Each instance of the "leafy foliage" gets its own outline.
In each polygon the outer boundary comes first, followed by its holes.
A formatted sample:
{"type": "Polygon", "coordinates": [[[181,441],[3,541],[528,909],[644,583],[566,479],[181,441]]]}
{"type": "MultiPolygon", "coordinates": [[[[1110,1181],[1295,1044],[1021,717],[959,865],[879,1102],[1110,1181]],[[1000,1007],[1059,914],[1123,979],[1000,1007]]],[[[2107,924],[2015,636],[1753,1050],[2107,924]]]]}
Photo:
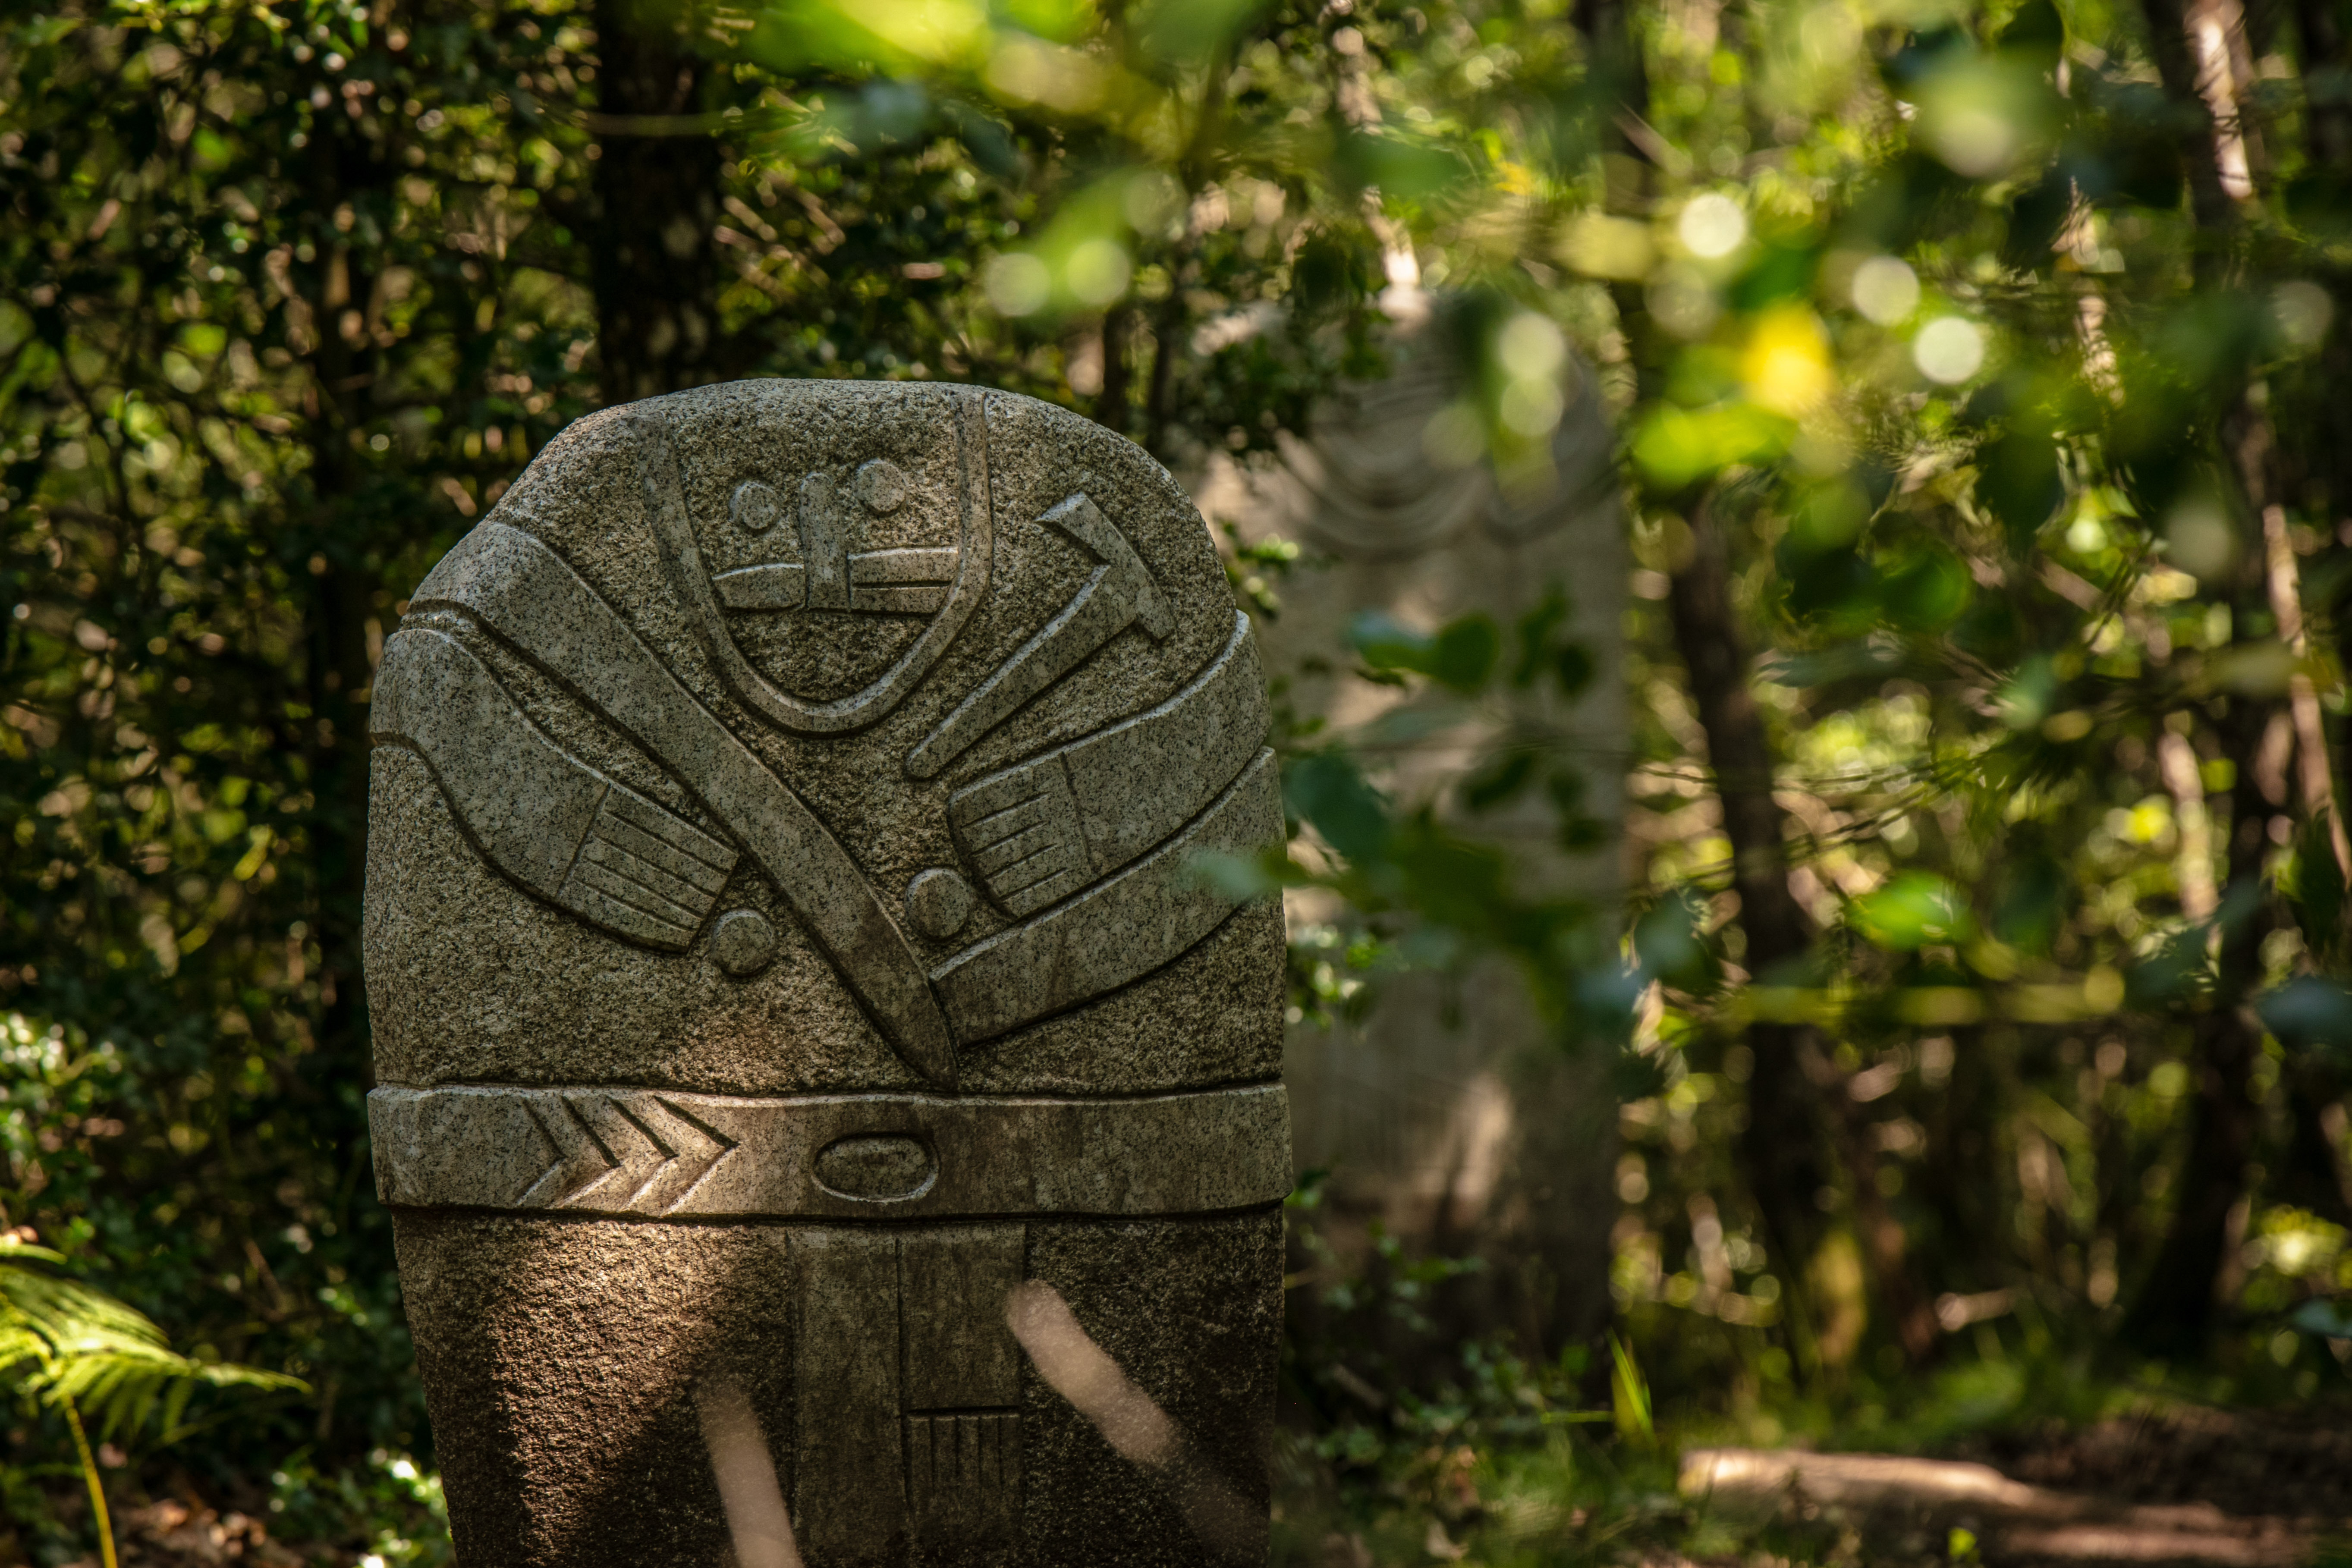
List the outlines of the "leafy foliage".
{"type": "Polygon", "coordinates": [[[267,1391],[307,1391],[301,1380],[239,1364],[196,1362],[170,1351],[165,1335],[150,1320],[118,1300],[71,1279],[30,1268],[30,1262],[62,1263],[62,1255],[11,1237],[0,1244],[0,1374],[12,1373],[16,1385],[37,1401],[61,1407],[70,1403],[95,1418],[101,1436],[135,1434],[154,1424],[160,1443],[173,1442],[191,1429],[185,1420],[188,1399],[198,1387],[243,1387],[267,1391]]]}
{"type": "MultiPolygon", "coordinates": [[[[1382,741],[1582,691],[1594,668],[1552,604],[1520,624],[1362,622],[1332,660],[1399,700],[1373,729],[1341,732],[1278,694],[1292,853],[1209,874],[1329,895],[1346,918],[1303,933],[1292,958],[1301,1022],[1369,1008],[1397,968],[1510,959],[1566,1047],[1609,1052],[1624,1098],[1613,1286],[1623,1355],[1524,1379],[1562,1410],[1635,1367],[1660,1413],[1697,1397],[1762,1434],[1996,1354],[2211,1360],[2252,1388],[2332,1384],[2346,1292],[2345,1053],[2352,1037],[2352,847],[2342,825],[2352,346],[2346,28],[2328,5],[1881,3],[1005,4],[695,5],[78,0],[0,27],[0,1212],[197,1348],[310,1379],[314,1402],[266,1405],[244,1440],[372,1497],[368,1453],[429,1455],[365,1149],[366,1011],[357,944],[371,661],[411,584],[562,425],[602,401],[751,373],[978,380],[1080,406],[1183,470],[1276,447],[1338,379],[1377,374],[1391,331],[1430,331],[1456,348],[1459,394],[1425,435],[1432,461],[1529,474],[1574,395],[1603,397],[1622,434],[1634,553],[1630,918],[1531,890],[1486,825],[1532,806],[1571,849],[1607,837],[1582,739],[1516,718],[1433,798],[1405,798],[1381,769],[1382,741]]],[[[1236,596],[1260,616],[1314,585],[1282,541],[1232,550],[1236,596]]],[[[1398,1279],[1443,1291],[1446,1259],[1395,1258],[1398,1279]]]]}

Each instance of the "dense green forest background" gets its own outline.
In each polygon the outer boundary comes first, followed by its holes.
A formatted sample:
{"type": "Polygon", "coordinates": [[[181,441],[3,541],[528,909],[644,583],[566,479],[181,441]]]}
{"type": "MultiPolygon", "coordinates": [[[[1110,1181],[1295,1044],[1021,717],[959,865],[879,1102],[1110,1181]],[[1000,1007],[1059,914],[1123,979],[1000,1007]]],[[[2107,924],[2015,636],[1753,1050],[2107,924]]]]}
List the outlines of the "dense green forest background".
{"type": "MultiPolygon", "coordinates": [[[[1398,1347],[1448,1266],[1398,1255],[1336,1281],[1289,1367],[1299,1484],[1341,1513],[1476,1490],[1454,1453],[1564,1439],[1647,1453],[1661,1430],[1927,1441],[1937,1411],[1985,1420],[2125,1385],[2310,1401],[2342,1388],[2352,948],[2342,795],[2352,536],[2352,10],[2329,0],[1424,0],[668,4],[664,0],[73,0],[0,16],[0,1224],[156,1319],[188,1352],[299,1376],[308,1394],[210,1393],[106,1438],[108,1483],[128,1497],[188,1476],[342,1556],[437,1561],[426,1431],[364,1137],[369,1043],[358,936],[371,669],[406,592],[564,423],[598,405],[738,375],[940,378],[1013,388],[1082,409],[1183,471],[1207,450],[1263,454],[1341,379],[1377,376],[1399,322],[1427,320],[1461,366],[1431,460],[1531,474],[1570,397],[1603,397],[1621,434],[1635,553],[1633,899],[1601,911],[1517,892],[1479,814],[1539,797],[1578,842],[1577,759],[1542,734],[1508,733],[1439,800],[1391,799],[1349,736],[1303,725],[1286,739],[1286,800],[1307,853],[1255,874],[1333,887],[1357,913],[1344,950],[1301,956],[1300,1006],[1371,1006],[1396,965],[1511,958],[1569,1050],[1602,1053],[1623,1100],[1610,1344],[1398,1347]]],[[[1367,628],[1346,658],[1444,716],[1588,668],[1543,622],[1367,628]]],[[[26,1399],[0,1455],[9,1552],[61,1563],[92,1550],[57,1409],[26,1399]]],[[[1258,615],[1315,587],[1312,559],[1264,543],[1233,556],[1236,594],[1258,615]]]]}

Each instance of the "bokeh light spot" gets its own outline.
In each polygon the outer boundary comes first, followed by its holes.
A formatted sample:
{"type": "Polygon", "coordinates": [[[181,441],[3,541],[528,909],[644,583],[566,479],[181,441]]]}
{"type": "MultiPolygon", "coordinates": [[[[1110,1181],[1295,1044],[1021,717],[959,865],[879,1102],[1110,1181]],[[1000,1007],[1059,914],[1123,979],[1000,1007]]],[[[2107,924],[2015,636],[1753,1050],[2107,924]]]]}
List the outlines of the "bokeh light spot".
{"type": "Polygon", "coordinates": [[[1502,423],[1516,434],[1531,438],[1542,437],[1557,426],[1563,409],[1563,398],[1556,382],[1515,380],[1507,384],[1499,399],[1498,411],[1502,423]]]}
{"type": "Polygon", "coordinates": [[[1045,265],[1033,255],[1014,251],[991,258],[984,274],[984,287],[992,308],[1005,316],[1024,316],[1037,311],[1045,302],[1051,290],[1051,276],[1045,265]]]}
{"type": "Polygon", "coordinates": [[[1737,249],[1748,236],[1748,221],[1737,204],[1726,195],[1710,192],[1695,198],[1683,208],[1675,233],[1685,249],[1693,256],[1704,259],[1722,258],[1737,249]]]}
{"type": "Polygon", "coordinates": [[[1918,369],[1930,379],[1947,385],[1969,381],[1982,366],[1987,353],[1983,331],[1976,323],[1958,317],[1945,315],[1925,324],[1913,342],[1913,359],[1918,369]]]}
{"type": "Polygon", "coordinates": [[[2225,576],[2235,563],[2239,550],[2236,531],[2218,501],[2201,496],[2181,503],[2168,516],[2166,523],[2167,553],[2174,565],[2201,580],[2212,581],[2225,576]]]}
{"type": "Polygon", "coordinates": [[[1066,265],[1066,275],[1071,293],[1085,304],[1099,307],[1111,303],[1126,292],[1132,268],[1127,251],[1113,240],[1098,237],[1082,242],[1073,249],[1066,265]]]}
{"type": "Polygon", "coordinates": [[[2294,350],[2307,352],[2316,349],[2326,336],[2334,312],[2334,301],[2325,288],[2306,279],[2292,279],[2279,285],[2272,293],[2271,309],[2283,336],[2294,350]]]}
{"type": "Polygon", "coordinates": [[[1948,110],[1934,121],[1932,138],[1937,154],[1957,172],[1978,179],[1996,175],[2007,166],[2017,151],[2020,138],[2009,121],[1992,109],[1974,104],[1959,104],[1948,110]]]}
{"type": "Polygon", "coordinates": [[[1783,307],[1766,312],[1757,322],[1740,362],[1741,377],[1750,400],[1769,411],[1793,417],[1815,406],[1826,398],[1834,385],[1825,335],[1816,316],[1801,307],[1783,307]]]}
{"type": "Polygon", "coordinates": [[[1916,275],[1909,266],[1898,258],[1887,255],[1867,258],[1855,268],[1851,284],[1851,297],[1856,310],[1872,321],[1885,327],[1895,325],[1908,318],[1916,308],[1922,292],[1916,275]]]}
{"type": "Polygon", "coordinates": [[[1533,311],[1520,312],[1506,324],[1497,338],[1497,356],[1507,373],[1516,380],[1539,381],[1556,378],[1566,359],[1566,343],[1561,331],[1551,321],[1533,311]]]}

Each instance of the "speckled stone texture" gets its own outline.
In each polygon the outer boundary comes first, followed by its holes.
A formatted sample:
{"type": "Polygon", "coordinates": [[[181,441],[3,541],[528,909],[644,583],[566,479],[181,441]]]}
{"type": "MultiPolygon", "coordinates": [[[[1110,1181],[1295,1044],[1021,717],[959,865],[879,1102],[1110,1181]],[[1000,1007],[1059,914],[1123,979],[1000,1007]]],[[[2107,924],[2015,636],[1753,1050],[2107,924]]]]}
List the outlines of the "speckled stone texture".
{"type": "MultiPolygon", "coordinates": [[[[916,1087],[919,1076],[891,1055],[843,994],[824,960],[777,910],[776,895],[755,872],[740,869],[721,905],[766,910],[783,932],[781,957],[748,982],[731,979],[706,952],[673,955],[614,942],[520,890],[473,853],[415,754],[389,745],[375,752],[370,846],[369,965],[379,1076],[386,1082],[606,1082],[747,1094],[916,1087]],[[397,879],[403,918],[378,890],[397,879]],[[549,1059],[547,1040],[567,1043],[561,1061],[549,1059]]],[[[1282,1058],[1281,982],[1285,931],[1278,904],[1250,904],[1165,968],[1078,1011],[1039,1021],[962,1058],[961,1088],[995,1093],[1141,1092],[1276,1078],[1282,1058]]]]}
{"type": "Polygon", "coordinates": [[[1280,836],[1261,667],[1199,512],[1142,451],[1070,413],[1023,397],[935,384],[768,382],[705,388],[590,416],[562,434],[414,595],[378,672],[365,938],[377,1069],[375,1152],[466,1568],[1218,1563],[1262,1560],[1289,1145],[1280,1088],[1284,929],[1278,905],[1235,893],[1237,864],[1280,836]]]}
{"type": "MultiPolygon", "coordinates": [[[[715,1376],[744,1386],[763,1415],[769,1456],[792,1497],[794,1463],[793,1307],[800,1227],[644,1226],[403,1209],[395,1220],[404,1289],[432,1409],[461,1563],[721,1564],[730,1534],[697,1420],[693,1387],[715,1376]]],[[[1265,1446],[1281,1320],[1279,1215],[1265,1214],[1210,1219],[1029,1226],[1026,1270],[1060,1291],[1080,1322],[1191,1439],[1195,1464],[1261,1512],[1266,1502],[1265,1446]]],[[[1028,1474],[1018,1542],[975,1552],[925,1551],[916,1560],[946,1563],[1185,1565],[1263,1560],[1263,1542],[1202,1541],[1185,1515],[1191,1476],[1129,1464],[1024,1362],[1018,1392],[1028,1474]]]]}

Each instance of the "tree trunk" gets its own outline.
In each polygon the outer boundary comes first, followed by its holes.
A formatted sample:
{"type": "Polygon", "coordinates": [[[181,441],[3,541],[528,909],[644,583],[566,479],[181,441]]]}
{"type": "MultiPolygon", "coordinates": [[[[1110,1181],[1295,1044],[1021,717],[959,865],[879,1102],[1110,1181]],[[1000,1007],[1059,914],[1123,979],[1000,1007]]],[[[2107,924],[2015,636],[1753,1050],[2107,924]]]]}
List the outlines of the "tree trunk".
{"type": "MultiPolygon", "coordinates": [[[[2196,1018],[2192,1031],[2190,1131],[2171,1225],[2122,1329],[2126,1338],[2158,1354],[2190,1355],[2205,1348],[2219,1320],[2217,1294],[2232,1243],[2232,1215],[2246,1194],[2261,1120],[2250,1092],[2262,1032],[2248,1005],[2262,975],[2261,945],[2275,917],[2261,887],[2271,810],[2260,789],[2256,760],[2273,706],[2237,695],[2215,728],[2222,754],[2235,769],[2229,797],[2225,886],[2220,902],[2216,984],[2210,1010],[2196,1018]]],[[[2179,147],[2198,229],[2194,273],[2201,288],[2221,285],[2229,275],[2238,213],[2224,186],[2212,110],[2199,89],[2187,15],[2179,0],[2143,0],[2153,57],[2179,131],[2179,147]]],[[[2236,568],[2229,583],[2235,643],[2246,643],[2273,613],[2265,528],[2282,500],[2275,439],[2262,398],[2242,387],[2221,422],[2221,479],[2234,489],[2242,528],[2236,568]]]]}
{"type": "MultiPolygon", "coordinates": [[[[2345,531],[2352,522],[2352,400],[2319,398],[2321,428],[2301,432],[2307,465],[2322,493],[2305,498],[2306,512],[2342,544],[2352,544],[2345,531]]],[[[2298,0],[2295,7],[2305,81],[2344,80],[2352,68],[2352,45],[2338,0],[2298,0]]],[[[2352,102],[2339,91],[2336,94],[2305,92],[2304,110],[2309,157],[2314,169],[2331,172],[2340,191],[2352,184],[2352,102]]],[[[2318,271],[2336,305],[2334,327],[2322,346],[2317,370],[2318,384],[2340,387],[2352,380],[2352,272],[2338,268],[2318,271]]],[[[2352,668],[2352,613],[2339,589],[2335,608],[2336,646],[2340,667],[2352,668]]],[[[2352,773],[2352,726],[2340,729],[2336,750],[2348,773],[2352,773]]],[[[2352,901],[2347,901],[2345,946],[2352,950],[2352,901]]]]}
{"type": "MultiPolygon", "coordinates": [[[[2216,984],[2210,1008],[2192,1025],[2190,1129],[2172,1222],[2122,1331],[2127,1339],[2158,1354],[2190,1356],[2205,1348],[2218,1322],[2217,1292],[2233,1245],[2232,1216],[2248,1188],[2260,1120],[2251,1089],[2263,1030],[2251,1014],[2250,1000],[2262,977],[2261,942],[2274,924],[2274,911],[2262,887],[2272,806],[2263,797],[2256,759],[2276,707],[2236,695],[2215,727],[2221,751],[2235,773],[2227,796],[2225,875],[2215,921],[2218,931],[2216,984]]],[[[2242,394],[2222,426],[2242,521],[2249,523],[2231,587],[2236,643],[2253,641],[2249,630],[2270,607],[2268,571],[2260,519],[2276,501],[2275,454],[2267,421],[2252,396],[2242,394]]],[[[2162,0],[2151,0],[2151,22],[2162,0]]]]}
{"type": "Polygon", "coordinates": [[[1093,416],[1097,422],[1119,434],[1127,433],[1129,407],[1129,347],[1133,312],[1122,303],[1106,313],[1101,322],[1098,340],[1101,361],[1101,379],[1093,416]]]}
{"type": "MultiPolygon", "coordinates": [[[[2204,1347],[2218,1321],[2216,1293],[2231,1249],[2231,1215],[2247,1192],[2260,1121],[2251,1088],[2263,1030],[2251,1013],[2251,1000],[2263,977],[2262,942],[2275,924],[2275,910],[2262,888],[2272,808],[2262,792],[2256,758],[2277,706],[2234,695],[2216,728],[2221,752],[2235,771],[2228,795],[2226,872],[2215,923],[2219,929],[2215,988],[2210,1010],[2196,1018],[2192,1031],[2192,1121],[2172,1225],[2126,1322],[2126,1335],[2151,1350],[2168,1354],[2191,1354],[2204,1347]]],[[[2273,504],[2276,487],[2269,426],[2252,397],[2241,395],[2222,431],[2234,463],[2243,516],[2256,520],[2273,504]]],[[[2232,595],[2237,645],[2255,641],[2248,631],[2270,601],[2259,525],[2242,542],[2232,595]]]]}
{"type": "MultiPolygon", "coordinates": [[[[1744,963],[1751,976],[1763,980],[1801,962],[1810,942],[1806,921],[1787,884],[1785,815],[1773,796],[1773,761],[1763,721],[1748,682],[1748,659],[1735,620],[1727,549],[1709,499],[1691,509],[1692,550],[1689,561],[1670,578],[1668,603],[1675,637],[1707,745],[1733,859],[1732,881],[1740,901],[1739,922],[1747,942],[1744,963]]],[[[1809,1029],[1786,1023],[1758,1022],[1746,1034],[1753,1058],[1740,1152],[1772,1248],[1793,1296],[1802,1287],[1803,1268],[1819,1246],[1822,1221],[1817,1195],[1827,1183],[1829,1169],[1809,1058],[1826,1068],[1809,1029]]]]}
{"type": "MultiPolygon", "coordinates": [[[[2243,1016],[2242,1000],[2247,982],[2258,974],[2259,935],[2268,928],[2245,913],[2233,934],[2225,924],[2221,961],[2223,979],[2211,1011],[2196,1018],[2193,1033],[2191,1129],[2178,1187],[2179,1202],[2164,1242],[2123,1326],[2124,1338],[2156,1353],[2190,1357],[2204,1349],[2218,1321],[2217,1289],[2231,1243],[2231,1218],[2245,1192],[2259,1118],[2250,1093],[2253,1065],[2258,1057],[2257,1031],[2243,1016]]],[[[2258,842],[2263,818],[2257,814],[2247,825],[2258,842]]]]}
{"type": "MultiPolygon", "coordinates": [[[[1170,459],[1167,443],[1173,409],[1174,376],[1184,317],[1181,289],[1171,292],[1154,315],[1152,364],[1145,402],[1143,447],[1164,462],[1170,459]]],[[[1180,255],[1170,258],[1171,273],[1181,278],[1185,258],[1180,255]]]]}
{"type": "MultiPolygon", "coordinates": [[[[310,301],[317,342],[310,353],[310,581],[304,685],[310,720],[304,737],[316,794],[311,844],[320,966],[320,1063],[328,1079],[368,1082],[371,1071],[361,946],[370,761],[366,700],[373,674],[365,626],[383,587],[364,531],[345,514],[364,483],[358,440],[384,359],[364,317],[376,280],[354,259],[367,251],[338,243],[327,248],[310,301]]],[[[347,115],[331,112],[317,117],[305,172],[313,210],[344,226],[338,214],[389,184],[397,174],[385,156],[385,144],[364,136],[347,115]]]]}
{"type": "Polygon", "coordinates": [[[2282,1075],[2290,1121],[2289,1144],[2276,1186],[2279,1197],[2335,1224],[2352,1227],[2352,1200],[2347,1200],[2344,1173],[2337,1152],[2342,1114],[2343,1081],[2332,1068],[2315,1061],[2290,1062],[2282,1075]]]}
{"type": "Polygon", "coordinates": [[[2179,128],[2178,145],[2199,237],[2194,255],[2195,272],[2200,286],[2214,281],[2226,261],[2223,242],[2235,225],[2235,208],[2224,186],[2214,142],[2215,121],[2197,86],[2197,71],[2183,0],[2142,0],[2148,28],[2150,50],[2179,128]]]}
{"type": "MultiPolygon", "coordinates": [[[[2352,60],[2339,0],[2296,0],[2295,11],[2303,48],[2303,72],[2305,82],[2326,80],[2329,75],[2343,71],[2352,60]]],[[[2305,111],[2310,154],[2315,169],[2332,171],[2340,181],[2352,170],[2352,100],[2346,100],[2340,88],[2335,93],[2313,92],[2305,94],[2305,111]]]]}
{"type": "MultiPolygon", "coordinates": [[[[2202,1350],[2218,1321],[2216,1294],[2232,1244],[2230,1217],[2247,1192],[2260,1121],[2251,1088],[2263,1030],[2249,1005],[2262,977],[2261,942],[2275,924],[2275,910],[2262,887],[2272,809],[2262,792],[2257,757],[2276,706],[2235,695],[2215,729],[2221,753],[2235,772],[2228,795],[2226,872],[2216,921],[2219,937],[2215,988],[2210,1010],[2196,1018],[2192,1031],[2192,1121],[2173,1220],[2142,1290],[2126,1319],[2125,1334],[2153,1352],[2186,1355],[2202,1350]]],[[[2242,517],[2253,524],[2241,543],[2231,592],[2235,644],[2253,642],[2251,630],[2271,604],[2260,518],[2278,502],[2275,449],[2267,418],[2251,395],[2242,394],[2222,426],[2242,517]]]]}
{"type": "Polygon", "coordinates": [[[1871,1118],[1834,1084],[1829,1089],[1839,1144],[1850,1173],[1856,1226],[1878,1295],[1906,1357],[1914,1364],[1924,1363],[1936,1354],[1937,1321],[1911,1265],[1907,1233],[1889,1200],[1877,1185],[1882,1159],[1874,1143],[1871,1118]]]}
{"type": "Polygon", "coordinates": [[[703,110],[709,71],[682,31],[681,14],[653,0],[597,0],[594,12],[599,41],[600,153],[595,174],[596,218],[590,247],[603,396],[610,405],[722,379],[729,374],[715,309],[721,274],[714,232],[719,214],[721,150],[706,129],[680,120],[703,110]]]}
{"type": "MultiPolygon", "coordinates": [[[[1687,508],[1694,547],[1691,560],[1670,578],[1669,613],[1716,777],[1747,946],[1745,967],[1757,979],[1801,963],[1810,942],[1806,921],[1787,884],[1785,816],[1774,797],[1770,743],[1753,696],[1731,596],[1729,553],[1708,495],[1687,508]]],[[[1759,1021],[1745,1035],[1753,1060],[1739,1154],[1773,1254],[1781,1270],[1797,1338],[1811,1337],[1804,1291],[1807,1268],[1825,1234],[1821,1194],[1834,1165],[1820,1096],[1839,1091],[1838,1075],[1809,1027],[1759,1021]]],[[[1624,0],[1578,0],[1572,16],[1591,60],[1589,90],[1600,115],[1610,206],[1648,218],[1648,159],[1627,135],[1627,121],[1648,114],[1647,73],[1624,0]]],[[[1875,1192],[1875,1154],[1841,1106],[1842,1143],[1858,1184],[1857,1210],[1874,1281],[1909,1354],[1922,1357],[1932,1344],[1932,1325],[1907,1268],[1904,1231],[1875,1192]]],[[[1620,282],[1612,291],[1644,397],[1655,395],[1671,348],[1663,342],[1636,286],[1620,282]]]]}

